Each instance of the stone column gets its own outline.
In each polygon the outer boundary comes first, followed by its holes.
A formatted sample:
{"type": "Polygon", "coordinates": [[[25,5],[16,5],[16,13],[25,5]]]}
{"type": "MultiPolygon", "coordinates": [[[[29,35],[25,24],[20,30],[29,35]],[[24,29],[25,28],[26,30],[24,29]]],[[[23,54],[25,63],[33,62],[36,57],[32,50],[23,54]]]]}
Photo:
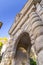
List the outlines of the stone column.
{"type": "Polygon", "coordinates": [[[37,56],[38,61],[37,59],[38,62],[37,65],[43,65],[43,22],[39,16],[36,12],[36,10],[34,8],[30,14],[31,21],[30,21],[32,25],[32,29],[35,40],[35,45],[37,56]]]}

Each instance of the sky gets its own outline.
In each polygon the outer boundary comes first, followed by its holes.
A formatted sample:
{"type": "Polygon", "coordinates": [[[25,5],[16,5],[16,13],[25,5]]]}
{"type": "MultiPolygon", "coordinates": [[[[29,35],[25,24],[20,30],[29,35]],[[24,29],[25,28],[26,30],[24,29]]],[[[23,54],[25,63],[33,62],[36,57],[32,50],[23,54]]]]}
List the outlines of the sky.
{"type": "Polygon", "coordinates": [[[0,20],[3,24],[2,28],[0,30],[0,37],[9,37],[9,36],[8,32],[11,26],[15,19],[16,14],[20,12],[24,6],[27,1],[28,0],[0,0],[0,20]]]}

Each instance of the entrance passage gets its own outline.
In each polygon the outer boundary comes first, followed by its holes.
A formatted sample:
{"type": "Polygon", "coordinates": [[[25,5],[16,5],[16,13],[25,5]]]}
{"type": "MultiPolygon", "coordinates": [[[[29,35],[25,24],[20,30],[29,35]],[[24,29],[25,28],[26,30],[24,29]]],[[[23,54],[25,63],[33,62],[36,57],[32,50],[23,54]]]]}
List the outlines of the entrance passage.
{"type": "Polygon", "coordinates": [[[25,49],[23,48],[19,48],[17,52],[15,65],[26,65],[27,61],[27,54],[25,49]]]}
{"type": "Polygon", "coordinates": [[[31,41],[28,33],[24,32],[26,33],[22,33],[18,38],[19,42],[18,40],[16,51],[15,58],[15,65],[30,65],[29,58],[30,51],[31,47],[31,41]]]}

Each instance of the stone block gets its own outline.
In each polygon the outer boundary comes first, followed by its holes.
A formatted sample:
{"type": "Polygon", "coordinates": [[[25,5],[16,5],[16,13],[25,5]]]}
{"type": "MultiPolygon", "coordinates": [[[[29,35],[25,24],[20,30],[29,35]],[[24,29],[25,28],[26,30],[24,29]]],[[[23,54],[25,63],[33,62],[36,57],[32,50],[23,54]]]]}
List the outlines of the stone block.
{"type": "Polygon", "coordinates": [[[37,53],[40,52],[40,51],[43,47],[43,35],[42,35],[38,37],[35,42],[35,45],[37,53]]]}
{"type": "Polygon", "coordinates": [[[43,65],[43,50],[39,52],[41,53],[38,54],[38,65],[43,65]]]}

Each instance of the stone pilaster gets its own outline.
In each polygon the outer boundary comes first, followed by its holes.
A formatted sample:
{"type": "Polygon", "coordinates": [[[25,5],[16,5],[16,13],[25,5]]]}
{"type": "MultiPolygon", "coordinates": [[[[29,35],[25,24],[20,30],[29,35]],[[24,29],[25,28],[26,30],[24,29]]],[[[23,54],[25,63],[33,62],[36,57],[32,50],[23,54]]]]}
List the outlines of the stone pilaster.
{"type": "Polygon", "coordinates": [[[41,19],[37,13],[35,13],[37,12],[33,10],[30,14],[31,20],[32,21],[30,21],[32,25],[32,29],[35,40],[35,44],[36,52],[38,57],[38,61],[39,65],[43,65],[43,57],[42,59],[43,55],[42,57],[43,51],[43,23],[41,19]],[[41,58],[41,59],[40,60],[40,58],[41,58]]]}

